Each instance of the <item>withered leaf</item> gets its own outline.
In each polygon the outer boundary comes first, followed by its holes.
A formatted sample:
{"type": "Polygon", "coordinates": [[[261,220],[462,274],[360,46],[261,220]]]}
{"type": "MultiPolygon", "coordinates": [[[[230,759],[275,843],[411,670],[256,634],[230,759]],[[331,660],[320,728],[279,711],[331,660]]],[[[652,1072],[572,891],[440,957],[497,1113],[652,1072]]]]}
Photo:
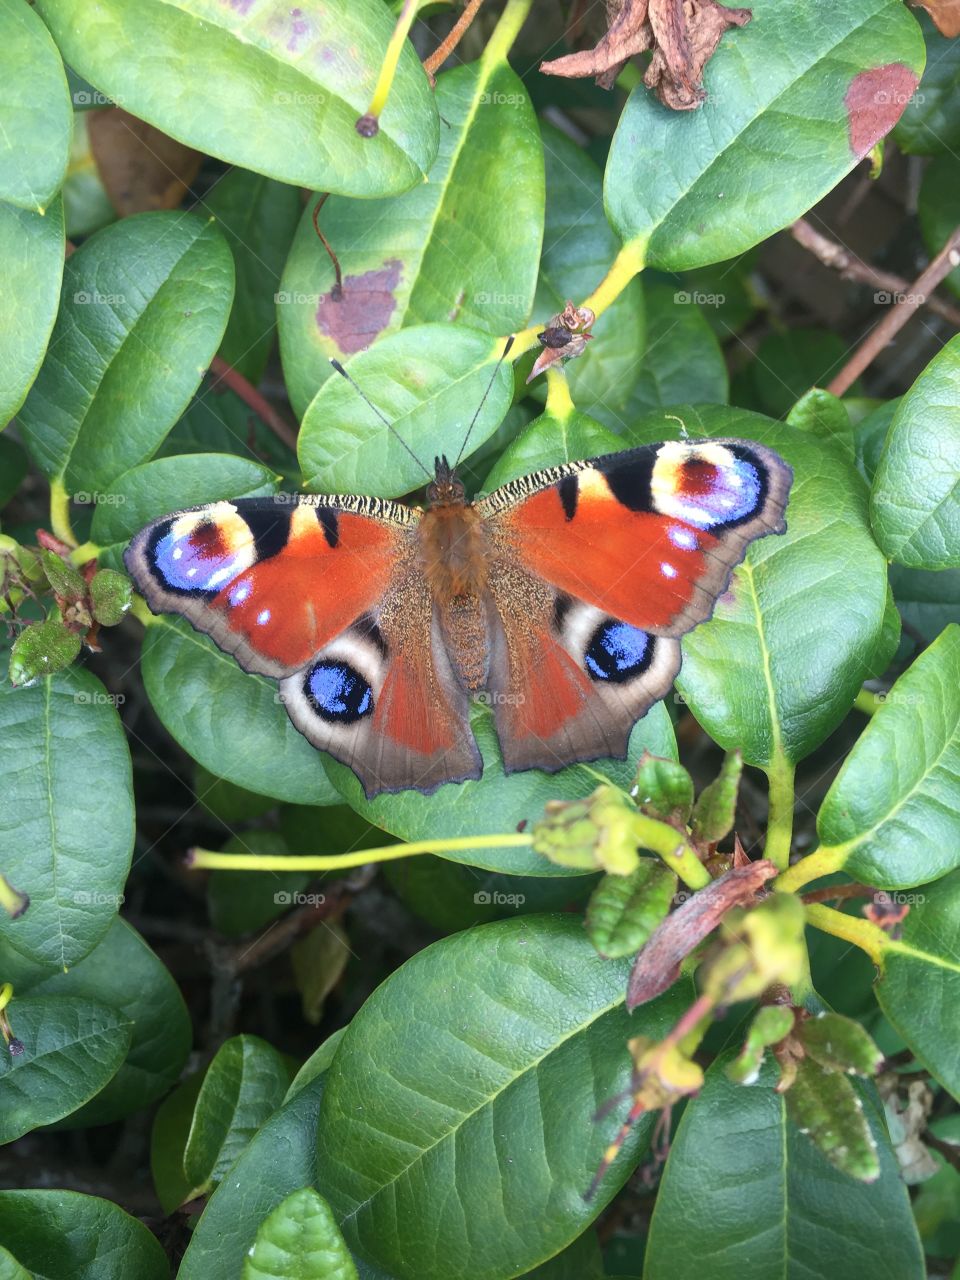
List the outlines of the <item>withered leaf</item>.
{"type": "Polygon", "coordinates": [[[914,4],[926,10],[939,31],[943,36],[951,38],[960,35],[960,0],[913,0],[914,4]]]}
{"type": "Polygon", "coordinates": [[[177,208],[198,173],[202,159],[201,154],[119,107],[109,107],[87,113],[88,138],[100,178],[115,209],[121,217],[147,211],[177,208]]]}

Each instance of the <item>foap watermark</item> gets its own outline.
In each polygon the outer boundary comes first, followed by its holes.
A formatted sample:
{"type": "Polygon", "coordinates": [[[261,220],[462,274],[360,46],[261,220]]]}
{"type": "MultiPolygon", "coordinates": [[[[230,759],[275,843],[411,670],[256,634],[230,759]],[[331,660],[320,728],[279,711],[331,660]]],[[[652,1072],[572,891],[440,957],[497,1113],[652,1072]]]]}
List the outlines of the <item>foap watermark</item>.
{"type": "Polygon", "coordinates": [[[506,693],[498,691],[492,691],[482,690],[474,695],[475,701],[483,705],[494,707],[499,706],[516,706],[523,705],[526,699],[524,693],[506,693]]]}
{"type": "Polygon", "coordinates": [[[322,106],[327,100],[327,95],[320,93],[288,92],[280,91],[273,94],[272,99],[275,105],[292,106],[322,106]]]}
{"type": "Polygon", "coordinates": [[[926,294],[915,292],[908,292],[879,290],[874,293],[874,303],[880,305],[889,305],[908,304],[912,306],[920,306],[926,303],[926,294]]]}
{"type": "Polygon", "coordinates": [[[727,297],[721,293],[709,293],[696,290],[692,291],[681,290],[674,293],[673,301],[677,305],[690,305],[707,306],[716,308],[724,305],[727,297]]]}
{"type": "Polygon", "coordinates": [[[496,91],[492,93],[482,93],[478,99],[479,105],[517,106],[527,103],[527,95],[515,92],[507,93],[496,91]]]}
{"type": "Polygon", "coordinates": [[[121,893],[117,894],[110,894],[95,890],[77,890],[72,896],[73,904],[80,906],[99,906],[106,905],[118,907],[124,903],[125,895],[121,893]]]}
{"type": "Polygon", "coordinates": [[[493,906],[508,906],[517,907],[525,904],[525,895],[512,893],[508,894],[498,891],[490,891],[482,890],[474,893],[473,900],[476,905],[493,906]]]}
{"type": "Polygon", "coordinates": [[[317,306],[326,295],[314,293],[308,293],[292,290],[282,290],[274,293],[274,301],[276,305],[308,305],[317,306]]]}
{"type": "Polygon", "coordinates": [[[83,691],[73,694],[73,702],[78,705],[108,705],[118,709],[127,701],[124,694],[112,694],[105,691],[83,691]]]}
{"type": "Polygon", "coordinates": [[[926,902],[926,896],[922,893],[893,890],[879,890],[874,893],[873,902],[880,906],[919,906],[926,902]]]}
{"type": "Polygon", "coordinates": [[[276,905],[287,906],[322,906],[326,900],[325,895],[320,893],[305,893],[298,891],[288,891],[282,890],[274,893],[273,900],[276,905]]]}
{"type": "Polygon", "coordinates": [[[925,101],[925,94],[918,92],[908,93],[902,90],[890,89],[880,89],[874,95],[873,100],[876,105],[896,105],[903,107],[909,104],[923,105],[925,101]]]}
{"type": "Polygon", "coordinates": [[[498,306],[516,306],[525,302],[524,296],[519,294],[481,291],[473,295],[472,300],[474,304],[485,306],[491,305],[498,306]]]}
{"type": "Polygon", "coordinates": [[[118,493],[89,491],[78,491],[72,495],[72,499],[75,503],[83,505],[95,505],[118,506],[125,504],[126,496],[118,493]]]}
{"type": "Polygon", "coordinates": [[[126,99],[121,96],[108,97],[98,90],[91,87],[90,89],[82,89],[74,91],[71,96],[74,107],[88,107],[121,106],[126,99]]]}
{"type": "Polygon", "coordinates": [[[73,302],[78,305],[123,305],[126,301],[126,296],[122,294],[105,294],[98,291],[81,290],[73,293],[73,302]]]}

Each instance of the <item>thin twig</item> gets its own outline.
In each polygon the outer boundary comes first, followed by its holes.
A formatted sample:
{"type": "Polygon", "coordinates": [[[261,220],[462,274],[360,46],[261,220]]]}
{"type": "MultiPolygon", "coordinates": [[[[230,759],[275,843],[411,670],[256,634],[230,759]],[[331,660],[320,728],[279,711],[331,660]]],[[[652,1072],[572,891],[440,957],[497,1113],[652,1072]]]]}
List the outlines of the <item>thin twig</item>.
{"type": "Polygon", "coordinates": [[[434,52],[424,60],[423,65],[426,72],[432,78],[456,47],[473,21],[484,0],[468,0],[464,10],[453,26],[448,34],[434,52]]]}
{"type": "Polygon", "coordinates": [[[893,308],[892,306],[856,350],[850,359],[828,385],[827,390],[837,396],[843,395],[910,319],[921,304],[936,287],[955,267],[960,266],[960,226],[957,226],[942,249],[893,308]]]}
{"type": "Polygon", "coordinates": [[[837,884],[824,887],[802,895],[802,901],[806,903],[835,901],[861,897],[872,897],[876,891],[874,888],[860,883],[837,884]]]}
{"type": "MultiPolygon", "coordinates": [[[[812,253],[824,265],[839,272],[840,276],[844,279],[867,284],[877,289],[895,295],[908,293],[911,287],[908,281],[897,275],[881,270],[862,260],[850,250],[827,237],[816,229],[805,219],[800,219],[791,226],[791,234],[798,244],[812,253]]],[[[941,299],[936,294],[930,294],[924,300],[926,306],[960,330],[960,309],[941,299]]]]}
{"type": "Polygon", "coordinates": [[[338,302],[342,299],[343,292],[341,264],[335,252],[320,228],[318,219],[322,208],[330,193],[325,191],[320,197],[314,208],[312,218],[315,231],[331,260],[335,274],[335,283],[330,292],[331,301],[338,302]]]}
{"type": "Polygon", "coordinates": [[[250,407],[286,446],[295,451],[297,446],[297,432],[276,411],[262,395],[244,376],[218,356],[214,356],[210,366],[211,372],[216,375],[217,380],[226,384],[250,407]]]}

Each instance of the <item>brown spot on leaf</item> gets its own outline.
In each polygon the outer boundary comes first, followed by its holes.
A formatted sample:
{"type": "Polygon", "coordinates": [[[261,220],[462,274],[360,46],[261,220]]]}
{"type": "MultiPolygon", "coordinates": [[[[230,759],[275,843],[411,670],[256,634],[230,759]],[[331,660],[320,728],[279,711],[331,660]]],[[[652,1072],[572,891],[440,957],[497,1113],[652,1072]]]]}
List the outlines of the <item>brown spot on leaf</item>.
{"type": "Polygon", "coordinates": [[[850,147],[858,159],[862,159],[897,123],[918,84],[918,76],[904,63],[891,63],[859,73],[851,82],[844,99],[848,115],[850,147]]]}
{"type": "Polygon", "coordinates": [[[339,301],[329,294],[321,295],[316,315],[317,325],[321,332],[333,340],[343,354],[352,354],[370,345],[389,323],[396,306],[396,299],[393,292],[400,279],[403,264],[397,259],[389,259],[381,269],[344,277],[342,292],[339,301]]]}

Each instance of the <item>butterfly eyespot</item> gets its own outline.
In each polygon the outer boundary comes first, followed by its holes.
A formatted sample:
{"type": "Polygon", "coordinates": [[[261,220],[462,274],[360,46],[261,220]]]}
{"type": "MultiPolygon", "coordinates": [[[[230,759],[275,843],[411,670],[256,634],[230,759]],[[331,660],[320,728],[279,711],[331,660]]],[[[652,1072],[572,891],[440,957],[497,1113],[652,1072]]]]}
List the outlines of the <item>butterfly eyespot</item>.
{"type": "Polygon", "coordinates": [[[206,512],[190,512],[158,525],[153,534],[148,550],[148,558],[161,582],[170,590],[186,594],[214,594],[253,563],[255,552],[249,527],[230,504],[224,503],[206,512]]]}
{"type": "Polygon", "coordinates": [[[587,671],[594,679],[619,683],[632,679],[647,670],[653,659],[655,640],[648,633],[620,621],[606,620],[596,629],[585,652],[584,663],[587,671]]]}
{"type": "MultiPolygon", "coordinates": [[[[767,473],[762,463],[748,450],[710,442],[691,447],[678,442],[670,442],[660,448],[652,473],[651,488],[656,510],[661,514],[673,517],[703,529],[714,529],[731,526],[751,518],[761,509],[766,499],[767,473]]],[[[687,549],[680,530],[671,530],[668,536],[677,546],[687,549]]]]}
{"type": "Polygon", "coordinates": [[[340,724],[352,724],[372,712],[374,703],[372,689],[367,680],[354,668],[345,662],[328,659],[316,663],[307,673],[304,685],[305,696],[321,719],[340,724]]]}

